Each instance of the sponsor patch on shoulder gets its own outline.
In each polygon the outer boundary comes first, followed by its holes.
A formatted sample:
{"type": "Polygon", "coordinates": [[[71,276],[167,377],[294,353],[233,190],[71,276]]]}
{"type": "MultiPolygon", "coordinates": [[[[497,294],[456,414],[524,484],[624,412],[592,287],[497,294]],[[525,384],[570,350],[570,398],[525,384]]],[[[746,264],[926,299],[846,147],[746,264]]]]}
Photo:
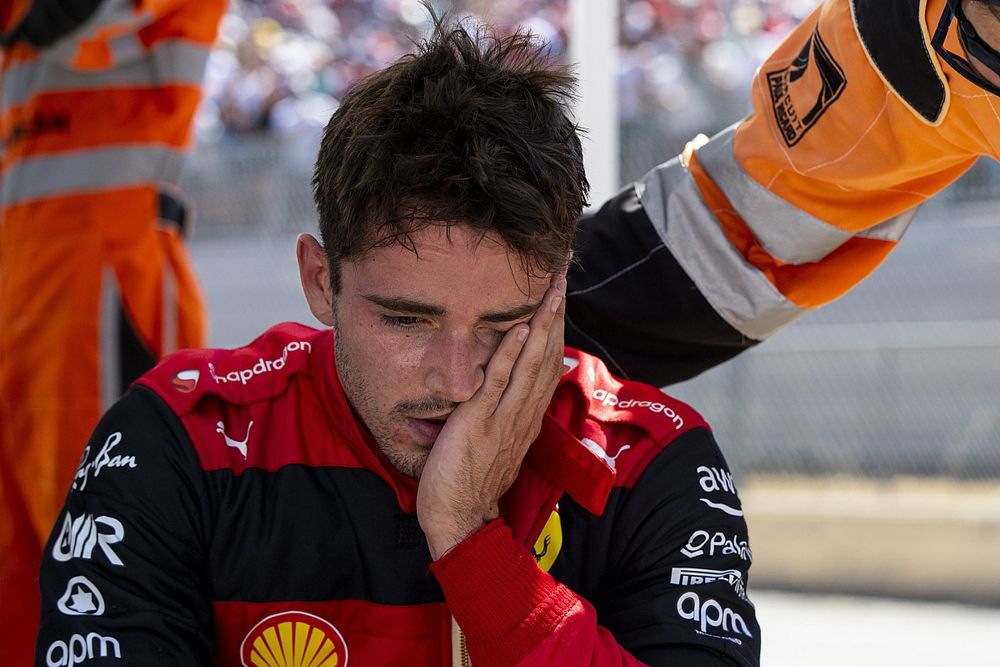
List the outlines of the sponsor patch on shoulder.
{"type": "Polygon", "coordinates": [[[843,70],[834,58],[816,28],[798,55],[787,67],[767,73],[767,79],[775,120],[786,144],[790,147],[798,143],[812,128],[829,107],[839,98],[848,83],[843,70]]]}

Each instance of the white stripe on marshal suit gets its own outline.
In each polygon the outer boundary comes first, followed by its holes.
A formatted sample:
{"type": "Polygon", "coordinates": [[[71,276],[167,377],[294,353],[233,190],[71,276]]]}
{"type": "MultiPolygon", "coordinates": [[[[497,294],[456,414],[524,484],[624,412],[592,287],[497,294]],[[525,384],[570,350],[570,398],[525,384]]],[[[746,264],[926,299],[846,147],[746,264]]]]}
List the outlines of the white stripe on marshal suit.
{"type": "MultiPolygon", "coordinates": [[[[96,11],[85,21],[64,38],[44,50],[44,57],[49,60],[68,64],[74,61],[78,54],[81,41],[92,38],[101,31],[109,29],[121,32],[119,36],[126,35],[134,36],[139,29],[150,24],[156,17],[151,11],[140,11],[136,10],[137,0],[101,0],[96,11]]],[[[112,52],[116,62],[122,57],[121,41],[116,38],[111,41],[112,52]]]]}
{"type": "Polygon", "coordinates": [[[728,240],[717,220],[705,204],[690,174],[678,157],[653,169],[636,184],[636,190],[643,207],[659,236],[711,306],[734,328],[749,338],[762,341],[807,312],[786,299],[766,277],[742,257],[728,240]]]}
{"type": "Polygon", "coordinates": [[[917,208],[904,212],[877,225],[857,234],[858,237],[887,241],[897,242],[901,239],[908,229],[917,212],[917,208]]]}
{"type": "Polygon", "coordinates": [[[111,148],[91,149],[26,159],[11,166],[3,176],[0,200],[7,206],[43,198],[154,182],[177,183],[185,155],[184,151],[156,145],[119,145],[111,148]]]}
{"type": "Polygon", "coordinates": [[[111,407],[121,394],[121,295],[113,267],[105,266],[102,272],[102,284],[97,329],[99,357],[98,366],[101,407],[102,413],[111,407]]]}
{"type": "Polygon", "coordinates": [[[752,179],[737,161],[733,153],[733,139],[738,123],[719,133],[697,151],[698,160],[752,231],[763,248],[774,258],[789,264],[804,264],[820,260],[853,236],[852,232],[837,227],[795,207],[752,179]]]}
{"type": "MultiPolygon", "coordinates": [[[[109,88],[130,87],[152,87],[173,84],[201,86],[209,51],[207,46],[180,39],[158,41],[148,53],[135,53],[116,61],[117,65],[106,70],[90,71],[75,70],[59,63],[43,58],[11,67],[3,77],[2,111],[24,104],[31,96],[41,93],[57,93],[78,90],[96,91],[109,88]]],[[[133,35],[123,35],[113,41],[112,48],[118,46],[120,51],[131,51],[136,41],[133,35]]]]}

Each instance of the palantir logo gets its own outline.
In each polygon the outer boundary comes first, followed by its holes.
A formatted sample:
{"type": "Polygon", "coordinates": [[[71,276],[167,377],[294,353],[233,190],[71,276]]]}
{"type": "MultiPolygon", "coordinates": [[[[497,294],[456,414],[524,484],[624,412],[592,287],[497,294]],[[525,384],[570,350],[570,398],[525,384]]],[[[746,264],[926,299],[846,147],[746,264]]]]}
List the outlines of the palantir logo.
{"type": "Polygon", "coordinates": [[[722,532],[709,533],[707,530],[694,530],[684,547],[679,551],[688,558],[697,558],[704,555],[713,556],[717,553],[725,555],[735,555],[747,562],[752,562],[752,553],[747,540],[741,539],[736,535],[728,536],[722,532]]]}
{"type": "Polygon", "coordinates": [[[111,517],[85,514],[75,518],[67,512],[63,525],[52,549],[52,555],[55,560],[65,562],[75,558],[91,560],[95,546],[99,547],[111,564],[123,566],[123,562],[110,545],[121,543],[124,538],[124,528],[121,522],[111,517]]]}

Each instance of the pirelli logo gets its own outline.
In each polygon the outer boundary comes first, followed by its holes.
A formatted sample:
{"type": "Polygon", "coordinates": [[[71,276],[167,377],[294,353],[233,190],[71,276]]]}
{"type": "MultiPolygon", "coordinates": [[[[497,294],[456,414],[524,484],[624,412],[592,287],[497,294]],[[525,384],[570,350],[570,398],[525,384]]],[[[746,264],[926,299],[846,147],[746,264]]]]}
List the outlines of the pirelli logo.
{"type": "Polygon", "coordinates": [[[790,147],[798,143],[811,129],[823,114],[840,96],[847,84],[847,80],[841,67],[835,60],[816,29],[793,62],[784,68],[766,73],[775,120],[786,144],[790,147]]]}
{"type": "Polygon", "coordinates": [[[741,599],[748,600],[746,593],[744,580],[740,571],[734,569],[720,570],[686,567],[674,567],[671,572],[670,584],[687,586],[708,584],[717,581],[724,581],[731,585],[741,599]]]}

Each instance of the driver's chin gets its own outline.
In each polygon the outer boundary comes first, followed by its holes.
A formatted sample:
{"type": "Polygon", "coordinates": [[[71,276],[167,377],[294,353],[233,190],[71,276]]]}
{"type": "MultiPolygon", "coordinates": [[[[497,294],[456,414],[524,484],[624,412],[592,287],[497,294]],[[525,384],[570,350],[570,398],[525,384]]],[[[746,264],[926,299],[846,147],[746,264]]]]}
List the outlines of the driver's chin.
{"type": "Polygon", "coordinates": [[[397,430],[387,442],[380,442],[380,447],[392,466],[399,472],[418,480],[430,453],[430,446],[422,444],[413,438],[411,434],[401,433],[397,430]]]}

